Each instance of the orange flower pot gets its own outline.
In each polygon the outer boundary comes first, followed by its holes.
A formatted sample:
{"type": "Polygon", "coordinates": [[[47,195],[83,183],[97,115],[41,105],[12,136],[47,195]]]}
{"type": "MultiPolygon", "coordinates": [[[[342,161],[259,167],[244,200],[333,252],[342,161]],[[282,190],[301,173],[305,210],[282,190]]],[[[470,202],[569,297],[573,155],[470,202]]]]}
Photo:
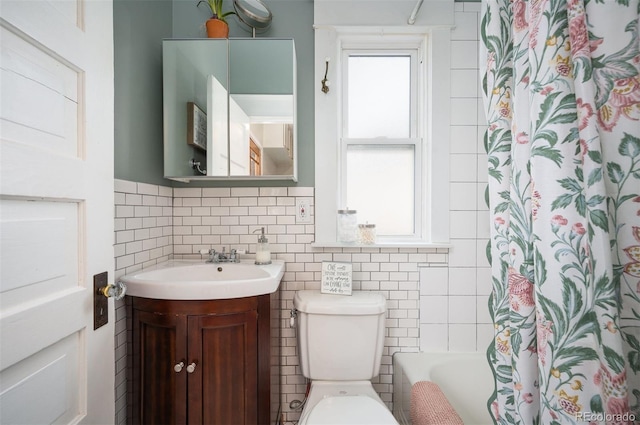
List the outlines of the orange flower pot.
{"type": "Polygon", "coordinates": [[[229,27],[227,23],[221,20],[217,19],[210,19],[206,21],[207,34],[209,38],[228,38],[229,31],[229,27]]]}

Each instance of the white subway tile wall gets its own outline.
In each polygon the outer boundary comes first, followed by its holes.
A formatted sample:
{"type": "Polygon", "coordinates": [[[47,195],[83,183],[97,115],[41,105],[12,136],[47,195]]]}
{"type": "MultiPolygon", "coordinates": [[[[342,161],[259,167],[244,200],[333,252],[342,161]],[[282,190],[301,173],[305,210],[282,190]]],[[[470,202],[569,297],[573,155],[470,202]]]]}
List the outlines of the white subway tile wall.
{"type": "MultiPolygon", "coordinates": [[[[384,294],[388,301],[386,340],[380,376],[374,380],[374,386],[388,406],[392,407],[392,354],[398,351],[484,351],[492,339],[493,329],[487,307],[491,286],[490,270],[485,253],[489,230],[488,209],[483,198],[487,180],[486,159],[482,139],[485,127],[479,90],[470,80],[478,71],[478,53],[479,3],[456,3],[456,27],[452,34],[452,63],[453,83],[461,87],[452,87],[451,164],[450,188],[451,192],[451,248],[314,248],[313,187],[173,188],[119,180],[115,182],[115,243],[116,278],[170,258],[202,258],[198,253],[200,249],[233,248],[255,252],[256,231],[264,226],[274,257],[286,261],[286,271],[282,284],[282,408],[287,422],[296,421],[300,412],[292,412],[288,403],[304,396],[306,383],[299,370],[294,329],[289,328],[289,313],[295,291],[302,289],[319,289],[322,261],[347,261],[353,264],[354,290],[376,291],[384,294]],[[296,223],[295,205],[298,199],[308,200],[311,206],[311,223],[296,223]]],[[[127,359],[128,346],[126,309],[123,302],[118,302],[116,312],[116,417],[118,425],[127,423],[127,359]]]]}
{"type": "MultiPolygon", "coordinates": [[[[115,197],[115,230],[114,241],[115,263],[115,279],[149,266],[168,260],[173,254],[173,189],[169,187],[159,186],[116,179],[114,183],[115,197]]],[[[127,318],[125,300],[116,301],[115,320],[116,402],[116,424],[127,424],[128,407],[127,384],[130,380],[131,370],[127,368],[128,345],[131,340],[127,334],[127,318]]]]}
{"type": "MultiPolygon", "coordinates": [[[[300,372],[294,330],[288,327],[294,292],[301,289],[320,289],[322,261],[345,261],[353,264],[353,289],[380,292],[388,299],[387,324],[385,346],[380,376],[374,380],[374,385],[384,401],[392,405],[392,355],[397,351],[419,351],[420,268],[429,265],[447,265],[447,249],[438,248],[316,248],[311,245],[314,238],[314,205],[313,188],[234,188],[220,196],[207,196],[204,189],[175,189],[173,202],[174,242],[174,258],[204,258],[198,253],[202,249],[237,249],[255,253],[258,230],[264,226],[273,257],[286,261],[286,271],[280,287],[282,300],[282,333],[283,409],[287,421],[296,420],[300,412],[290,412],[289,402],[303,397],[306,383],[300,372]],[[296,223],[296,201],[307,200],[311,208],[311,221],[307,223],[296,223]]],[[[245,257],[252,258],[254,254],[245,254],[245,257]]]]}
{"type": "Polygon", "coordinates": [[[489,216],[485,198],[487,182],[487,160],[483,140],[486,124],[479,73],[479,53],[480,3],[455,2],[456,27],[452,32],[452,49],[451,62],[452,82],[451,95],[452,99],[450,199],[451,228],[450,233],[452,247],[450,251],[448,264],[440,268],[426,268],[421,270],[420,349],[424,351],[485,351],[492,340],[493,328],[488,309],[488,299],[492,289],[489,263],[486,257],[486,248],[489,236],[489,216]],[[429,312],[429,308],[437,309],[437,313],[429,312]]]}

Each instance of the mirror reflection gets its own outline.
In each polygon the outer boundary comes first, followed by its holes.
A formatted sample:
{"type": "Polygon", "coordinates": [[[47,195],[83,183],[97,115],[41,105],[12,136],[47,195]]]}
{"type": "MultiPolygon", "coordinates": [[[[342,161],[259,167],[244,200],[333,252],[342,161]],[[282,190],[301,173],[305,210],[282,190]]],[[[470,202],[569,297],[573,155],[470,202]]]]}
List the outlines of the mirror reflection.
{"type": "MultiPolygon", "coordinates": [[[[210,104],[208,85],[215,81],[219,83],[222,91],[227,92],[228,84],[228,43],[221,39],[203,39],[201,40],[164,40],[163,45],[163,118],[164,150],[164,174],[166,178],[178,179],[203,175],[191,166],[191,160],[201,164],[201,170],[206,169],[208,144],[212,133],[206,128],[202,131],[203,123],[208,128],[208,118],[215,115],[207,113],[213,110],[210,104]]],[[[216,107],[218,120],[224,122],[228,121],[226,95],[224,101],[216,107]]]]}
{"type": "Polygon", "coordinates": [[[208,40],[165,40],[163,45],[164,93],[165,177],[183,181],[226,178],[241,179],[296,179],[295,72],[295,54],[292,40],[260,39],[208,40]]]}

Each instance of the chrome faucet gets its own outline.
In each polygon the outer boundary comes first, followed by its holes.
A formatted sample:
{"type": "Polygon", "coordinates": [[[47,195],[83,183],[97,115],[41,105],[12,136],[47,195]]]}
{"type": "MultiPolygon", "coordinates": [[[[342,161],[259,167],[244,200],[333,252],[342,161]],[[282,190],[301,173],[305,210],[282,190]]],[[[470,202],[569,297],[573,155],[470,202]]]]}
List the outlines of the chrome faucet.
{"type": "Polygon", "coordinates": [[[225,254],[225,247],[223,247],[222,252],[218,252],[214,249],[208,250],[209,258],[206,262],[209,263],[218,263],[231,262],[235,263],[240,262],[240,260],[236,249],[231,249],[229,255],[225,254]]]}

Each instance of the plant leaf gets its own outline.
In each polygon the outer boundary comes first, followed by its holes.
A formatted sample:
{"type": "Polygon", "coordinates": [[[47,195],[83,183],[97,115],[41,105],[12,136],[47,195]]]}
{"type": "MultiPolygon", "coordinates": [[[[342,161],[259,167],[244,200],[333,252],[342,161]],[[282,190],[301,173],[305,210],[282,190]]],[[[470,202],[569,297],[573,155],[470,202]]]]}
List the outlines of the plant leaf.
{"type": "Polygon", "coordinates": [[[560,151],[549,146],[535,146],[531,151],[531,156],[541,156],[552,160],[557,166],[561,165],[563,157],[560,153],[560,151]]]}
{"type": "Polygon", "coordinates": [[[602,180],[602,170],[600,167],[592,170],[589,175],[587,182],[588,186],[591,186],[598,182],[602,180]]]}
{"type": "Polygon", "coordinates": [[[640,138],[631,135],[627,133],[625,133],[618,150],[621,155],[626,156],[633,158],[640,156],[640,138]]]}
{"type": "Polygon", "coordinates": [[[607,363],[616,374],[621,373],[624,369],[624,358],[614,350],[607,346],[608,345],[603,345],[603,350],[607,363]]]}
{"type": "Polygon", "coordinates": [[[596,413],[602,413],[604,412],[603,407],[602,400],[600,395],[595,395],[591,398],[590,403],[590,408],[591,412],[596,413]]]}
{"type": "Polygon", "coordinates": [[[564,194],[556,198],[552,203],[552,210],[555,210],[559,208],[565,208],[569,205],[570,205],[574,197],[570,194],[564,194]]]}
{"type": "Polygon", "coordinates": [[[593,223],[594,224],[600,228],[606,231],[608,230],[608,221],[607,216],[605,212],[601,210],[590,210],[590,218],[593,223]]]}
{"type": "Polygon", "coordinates": [[[607,172],[609,177],[613,183],[620,183],[624,178],[625,174],[619,164],[611,162],[607,163],[607,172]]]}

